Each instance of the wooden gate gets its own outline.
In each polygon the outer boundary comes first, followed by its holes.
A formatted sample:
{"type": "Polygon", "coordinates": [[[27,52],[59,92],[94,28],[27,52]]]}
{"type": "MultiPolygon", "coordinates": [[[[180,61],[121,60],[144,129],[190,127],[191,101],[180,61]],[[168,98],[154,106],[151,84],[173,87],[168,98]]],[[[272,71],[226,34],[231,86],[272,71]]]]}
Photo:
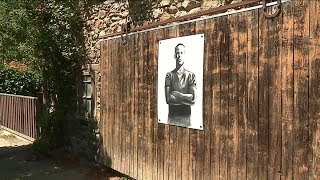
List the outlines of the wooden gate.
{"type": "Polygon", "coordinates": [[[101,116],[100,129],[102,141],[101,162],[125,174],[138,179],[281,179],[320,179],[320,173],[320,23],[320,1],[294,0],[283,4],[280,16],[273,19],[266,19],[261,8],[253,8],[246,11],[181,23],[147,31],[129,34],[127,44],[124,45],[120,37],[113,37],[102,41],[101,68],[102,73],[101,116]],[[204,102],[203,106],[204,130],[202,131],[161,124],[157,124],[157,72],[158,44],[160,40],[201,33],[205,34],[204,76],[204,102]]]}
{"type": "Polygon", "coordinates": [[[25,138],[30,140],[34,140],[37,136],[37,129],[36,125],[38,100],[34,97],[20,96],[0,93],[0,123],[1,127],[0,127],[19,135],[25,138]]]}

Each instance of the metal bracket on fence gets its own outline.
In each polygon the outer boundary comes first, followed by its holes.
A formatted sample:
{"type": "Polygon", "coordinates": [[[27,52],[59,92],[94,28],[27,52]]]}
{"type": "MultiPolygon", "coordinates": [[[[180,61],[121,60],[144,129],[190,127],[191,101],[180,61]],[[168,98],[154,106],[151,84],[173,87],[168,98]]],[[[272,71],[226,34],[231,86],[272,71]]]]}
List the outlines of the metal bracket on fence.
{"type": "Polygon", "coordinates": [[[277,17],[280,13],[281,9],[281,0],[277,0],[276,11],[272,14],[268,14],[267,11],[267,3],[266,1],[268,0],[263,0],[262,5],[263,5],[263,9],[265,17],[269,19],[277,17]]]}
{"type": "Polygon", "coordinates": [[[126,22],[125,24],[122,24],[122,29],[121,38],[123,42],[123,46],[124,45],[127,43],[128,39],[128,33],[129,33],[131,29],[132,19],[129,15],[128,17],[127,15],[126,22]]]}

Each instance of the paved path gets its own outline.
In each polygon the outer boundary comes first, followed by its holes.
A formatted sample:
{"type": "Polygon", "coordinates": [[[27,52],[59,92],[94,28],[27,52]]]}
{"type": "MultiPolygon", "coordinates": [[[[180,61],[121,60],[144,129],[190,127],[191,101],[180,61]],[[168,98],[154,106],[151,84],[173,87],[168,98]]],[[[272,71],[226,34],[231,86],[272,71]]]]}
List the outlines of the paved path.
{"type": "Polygon", "coordinates": [[[7,131],[3,130],[0,129],[0,148],[3,147],[14,147],[26,145],[29,145],[33,142],[31,142],[19,137],[20,136],[15,136],[15,135],[7,131]]]}
{"type": "Polygon", "coordinates": [[[0,134],[0,180],[22,179],[39,180],[49,180],[53,179],[62,180],[70,180],[103,179],[120,180],[119,174],[115,174],[115,172],[109,169],[104,169],[96,165],[85,162],[80,160],[80,159],[63,152],[62,153],[58,153],[58,157],[46,158],[39,160],[33,160],[30,151],[31,146],[30,142],[6,132],[1,131],[0,134]]]}

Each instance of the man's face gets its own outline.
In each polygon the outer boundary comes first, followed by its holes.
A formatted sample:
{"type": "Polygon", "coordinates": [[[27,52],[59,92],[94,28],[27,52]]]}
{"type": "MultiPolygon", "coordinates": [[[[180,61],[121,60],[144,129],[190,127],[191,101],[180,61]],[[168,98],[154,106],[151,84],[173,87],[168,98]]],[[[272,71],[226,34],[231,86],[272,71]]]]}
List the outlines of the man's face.
{"type": "Polygon", "coordinates": [[[176,64],[181,65],[185,64],[184,63],[185,49],[186,48],[182,45],[180,45],[176,47],[175,50],[175,54],[176,64]]]}

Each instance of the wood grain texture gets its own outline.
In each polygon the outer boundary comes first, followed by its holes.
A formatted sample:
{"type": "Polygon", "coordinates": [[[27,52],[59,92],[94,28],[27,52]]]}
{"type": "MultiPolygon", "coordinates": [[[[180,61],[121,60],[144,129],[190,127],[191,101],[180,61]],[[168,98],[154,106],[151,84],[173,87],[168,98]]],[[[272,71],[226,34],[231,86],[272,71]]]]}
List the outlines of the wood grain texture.
{"type": "Polygon", "coordinates": [[[238,146],[238,158],[237,163],[238,179],[246,179],[247,175],[247,144],[246,136],[247,132],[247,125],[248,117],[247,112],[248,103],[247,98],[248,80],[247,75],[248,71],[247,67],[248,57],[248,26],[249,22],[247,20],[248,16],[251,16],[251,12],[248,12],[239,14],[238,24],[238,47],[237,64],[236,68],[238,84],[237,90],[238,92],[238,96],[236,96],[237,101],[238,115],[237,113],[238,119],[238,138],[237,142],[238,146]]]}
{"type": "Polygon", "coordinates": [[[259,51],[258,49],[259,57],[259,65],[258,84],[259,82],[258,91],[258,111],[259,115],[258,128],[258,150],[259,154],[258,159],[259,163],[258,168],[259,166],[259,179],[268,179],[268,165],[269,143],[269,113],[269,87],[270,79],[269,81],[270,70],[270,66],[268,62],[269,49],[268,44],[270,41],[269,36],[269,32],[270,28],[268,26],[270,22],[263,14],[263,10],[259,10],[259,51]]]}
{"type": "Polygon", "coordinates": [[[298,0],[285,3],[282,7],[281,15],[273,19],[266,19],[261,9],[173,26],[128,36],[128,45],[123,45],[120,38],[104,41],[103,55],[102,72],[102,102],[102,123],[104,156],[110,158],[108,165],[137,179],[288,179],[317,179],[319,175],[319,125],[319,109],[318,105],[319,67],[319,17],[310,15],[319,12],[319,3],[298,0]],[[158,124],[157,113],[157,73],[159,40],[198,34],[205,34],[203,105],[203,131],[162,124],[158,124]]]}
{"type": "Polygon", "coordinates": [[[228,119],[229,119],[227,127],[228,133],[227,145],[228,167],[228,172],[227,179],[235,179],[239,177],[238,171],[239,149],[239,129],[238,125],[240,109],[239,108],[239,100],[240,96],[238,87],[240,83],[239,79],[240,73],[239,75],[238,67],[242,61],[239,56],[239,30],[238,26],[239,22],[239,14],[235,14],[228,17],[229,22],[230,20],[229,29],[230,33],[228,58],[230,71],[228,87],[228,101],[229,106],[228,115],[228,119]]]}
{"type": "Polygon", "coordinates": [[[285,179],[293,179],[293,168],[292,164],[293,152],[293,99],[293,40],[293,7],[291,3],[287,3],[283,8],[283,21],[282,32],[281,55],[281,75],[282,73],[281,82],[282,80],[281,87],[282,91],[281,95],[282,103],[281,107],[282,107],[281,113],[282,115],[282,150],[281,155],[282,153],[281,164],[281,177],[285,179]]]}
{"type": "Polygon", "coordinates": [[[294,62],[293,66],[294,68],[294,120],[293,128],[294,136],[294,153],[293,158],[294,178],[301,179],[308,179],[310,171],[309,166],[309,158],[308,154],[310,153],[309,134],[309,111],[308,107],[309,87],[309,51],[308,53],[309,45],[309,1],[296,0],[294,3],[294,62]]]}
{"type": "Polygon", "coordinates": [[[281,107],[281,65],[280,67],[281,57],[280,52],[282,33],[282,28],[281,28],[283,24],[282,19],[282,15],[276,17],[268,22],[269,30],[268,36],[269,40],[267,48],[268,52],[267,58],[268,56],[269,73],[267,77],[269,82],[269,96],[268,100],[269,112],[268,119],[269,117],[269,132],[268,136],[269,140],[268,164],[268,178],[273,179],[280,179],[281,169],[281,107]]]}
{"type": "Polygon", "coordinates": [[[258,58],[259,40],[258,36],[259,32],[259,14],[258,10],[253,10],[247,17],[247,22],[252,22],[248,24],[248,49],[247,72],[247,85],[248,103],[247,114],[248,118],[247,125],[246,141],[247,159],[246,158],[247,164],[247,179],[258,179],[259,176],[258,171],[258,167],[256,164],[258,161],[258,101],[258,83],[259,63],[258,58]]]}
{"type": "Polygon", "coordinates": [[[319,100],[320,94],[320,52],[320,15],[319,17],[320,9],[320,1],[310,1],[310,35],[311,45],[309,53],[310,57],[309,64],[310,84],[309,82],[310,95],[309,93],[310,121],[310,134],[312,143],[311,146],[311,156],[312,158],[310,166],[310,179],[320,179],[320,98],[319,100]]]}

